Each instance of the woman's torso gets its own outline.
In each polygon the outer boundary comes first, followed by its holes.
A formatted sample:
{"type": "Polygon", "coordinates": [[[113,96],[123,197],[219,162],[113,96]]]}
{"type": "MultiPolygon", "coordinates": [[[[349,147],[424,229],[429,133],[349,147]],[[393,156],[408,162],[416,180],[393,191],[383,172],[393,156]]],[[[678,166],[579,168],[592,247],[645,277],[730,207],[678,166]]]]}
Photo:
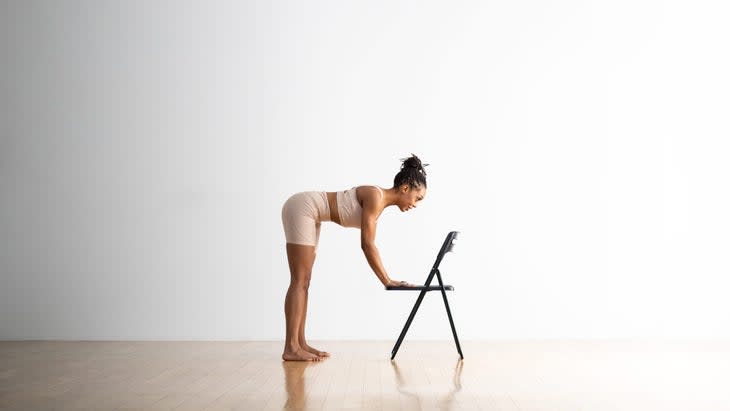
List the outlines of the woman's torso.
{"type": "MultiPolygon", "coordinates": [[[[336,214],[329,211],[333,221],[345,227],[357,228],[361,228],[362,214],[362,199],[358,195],[358,187],[353,187],[346,190],[327,193],[331,209],[336,199],[336,214]]],[[[380,192],[381,200],[384,194],[379,187],[375,186],[380,192]]]]}

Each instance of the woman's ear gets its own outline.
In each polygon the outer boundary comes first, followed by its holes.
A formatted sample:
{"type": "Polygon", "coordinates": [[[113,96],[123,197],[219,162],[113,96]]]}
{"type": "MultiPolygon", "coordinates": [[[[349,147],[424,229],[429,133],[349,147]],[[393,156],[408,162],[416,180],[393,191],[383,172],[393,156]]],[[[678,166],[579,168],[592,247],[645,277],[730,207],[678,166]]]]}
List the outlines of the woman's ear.
{"type": "Polygon", "coordinates": [[[400,190],[402,193],[406,193],[408,192],[410,187],[409,186],[408,184],[403,184],[400,186],[400,190]]]}

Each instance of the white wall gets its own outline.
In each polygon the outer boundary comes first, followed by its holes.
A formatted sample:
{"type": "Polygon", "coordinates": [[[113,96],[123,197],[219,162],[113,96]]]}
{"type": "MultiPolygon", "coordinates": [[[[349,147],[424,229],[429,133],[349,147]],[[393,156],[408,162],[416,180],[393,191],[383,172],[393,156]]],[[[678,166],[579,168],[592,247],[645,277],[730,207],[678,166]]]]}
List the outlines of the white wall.
{"type": "MultiPolygon", "coordinates": [[[[377,243],[392,277],[416,282],[424,279],[445,233],[455,228],[463,233],[456,251],[443,262],[444,277],[457,288],[450,298],[461,338],[730,337],[728,289],[730,230],[729,154],[730,60],[727,50],[729,8],[723,1],[593,1],[427,2],[393,0],[378,2],[309,1],[205,2],[15,1],[1,5],[2,95],[0,157],[0,339],[283,339],[283,302],[288,276],[279,207],[291,193],[306,190],[341,190],[361,183],[389,186],[401,158],[414,151],[429,163],[429,195],[420,208],[407,214],[389,208],[380,219],[377,243]]],[[[309,339],[394,339],[416,296],[385,292],[360,253],[357,231],[326,224],[323,231],[310,294],[309,339]]],[[[450,339],[450,334],[438,295],[428,296],[408,338],[450,339]]]]}

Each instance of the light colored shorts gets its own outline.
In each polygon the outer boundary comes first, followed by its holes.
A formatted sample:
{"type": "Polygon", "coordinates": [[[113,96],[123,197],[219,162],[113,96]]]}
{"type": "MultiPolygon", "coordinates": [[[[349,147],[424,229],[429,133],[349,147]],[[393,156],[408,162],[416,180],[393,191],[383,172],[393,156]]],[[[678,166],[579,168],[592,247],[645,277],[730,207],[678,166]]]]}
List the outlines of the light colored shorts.
{"type": "Polygon", "coordinates": [[[302,192],[292,195],[284,204],[282,208],[282,221],[287,243],[309,245],[317,247],[320,234],[321,222],[331,220],[329,206],[327,199],[326,192],[321,192],[310,191],[306,192],[302,192]]]}

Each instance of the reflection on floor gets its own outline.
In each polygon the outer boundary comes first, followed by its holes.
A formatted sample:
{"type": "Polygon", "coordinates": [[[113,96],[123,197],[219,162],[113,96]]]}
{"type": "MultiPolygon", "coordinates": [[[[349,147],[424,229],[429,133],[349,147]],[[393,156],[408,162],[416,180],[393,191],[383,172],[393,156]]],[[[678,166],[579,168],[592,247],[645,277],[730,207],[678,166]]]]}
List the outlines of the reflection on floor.
{"type": "Polygon", "coordinates": [[[281,362],[281,342],[0,342],[0,409],[36,410],[53,409],[234,410],[296,409],[453,410],[730,410],[730,341],[701,342],[657,341],[538,341],[462,342],[465,360],[460,361],[452,341],[436,342],[405,341],[395,361],[388,360],[392,342],[320,342],[314,346],[333,352],[333,357],[320,363],[281,362]]]}

